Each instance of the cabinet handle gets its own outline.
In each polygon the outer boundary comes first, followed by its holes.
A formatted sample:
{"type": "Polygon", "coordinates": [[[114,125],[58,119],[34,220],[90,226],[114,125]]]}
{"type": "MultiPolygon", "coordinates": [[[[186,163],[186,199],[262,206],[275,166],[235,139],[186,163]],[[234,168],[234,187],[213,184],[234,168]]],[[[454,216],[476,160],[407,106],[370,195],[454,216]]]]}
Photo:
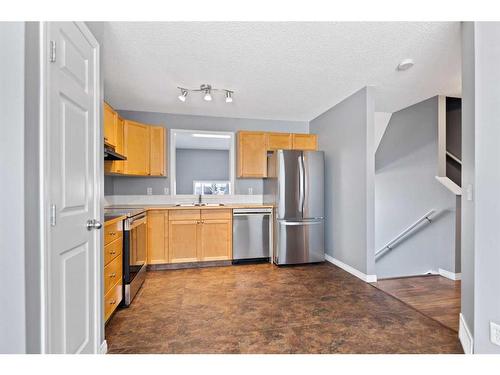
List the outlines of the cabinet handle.
{"type": "Polygon", "coordinates": [[[109,302],[111,303],[109,304],[114,305],[116,302],[116,300],[114,300],[109,302]]]}
{"type": "Polygon", "coordinates": [[[116,254],[116,251],[110,251],[111,256],[112,255],[116,254]]]}
{"type": "Polygon", "coordinates": [[[112,278],[116,277],[116,273],[111,273],[113,274],[110,274],[111,279],[112,278]]]}

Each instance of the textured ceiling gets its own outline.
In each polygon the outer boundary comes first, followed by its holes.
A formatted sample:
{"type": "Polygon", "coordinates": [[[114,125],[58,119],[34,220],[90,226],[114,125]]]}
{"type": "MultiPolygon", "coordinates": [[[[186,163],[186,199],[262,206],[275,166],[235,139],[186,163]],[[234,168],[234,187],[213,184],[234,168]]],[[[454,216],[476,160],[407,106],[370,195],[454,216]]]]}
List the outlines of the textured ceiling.
{"type": "Polygon", "coordinates": [[[366,85],[376,85],[376,111],[393,112],[436,94],[460,95],[461,82],[460,77],[460,22],[433,23],[399,22],[362,22],[340,23],[288,22],[265,23],[259,22],[106,22],[104,26],[104,59],[105,95],[112,105],[119,109],[229,117],[292,120],[311,120],[349,95],[366,85]],[[205,102],[199,93],[191,93],[185,103],[179,102],[177,86],[195,88],[204,83],[208,83],[215,87],[234,89],[234,103],[226,104],[222,95],[214,97],[214,102],[205,102]],[[395,67],[403,58],[412,58],[416,65],[408,71],[398,72],[395,67]]]}

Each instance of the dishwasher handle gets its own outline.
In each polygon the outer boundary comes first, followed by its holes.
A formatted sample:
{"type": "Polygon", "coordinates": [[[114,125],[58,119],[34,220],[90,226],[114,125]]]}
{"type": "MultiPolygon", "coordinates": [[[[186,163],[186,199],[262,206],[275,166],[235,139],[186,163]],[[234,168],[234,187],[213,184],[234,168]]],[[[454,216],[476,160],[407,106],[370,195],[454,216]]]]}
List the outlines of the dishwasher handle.
{"type": "Polygon", "coordinates": [[[239,212],[237,213],[233,213],[233,217],[238,216],[270,216],[271,214],[271,212],[239,212]]]}

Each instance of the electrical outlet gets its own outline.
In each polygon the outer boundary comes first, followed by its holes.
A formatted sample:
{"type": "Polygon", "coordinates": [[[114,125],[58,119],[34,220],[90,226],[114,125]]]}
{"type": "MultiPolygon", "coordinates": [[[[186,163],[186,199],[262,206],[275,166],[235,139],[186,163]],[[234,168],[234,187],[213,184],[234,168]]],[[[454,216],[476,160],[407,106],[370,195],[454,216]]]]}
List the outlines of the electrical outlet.
{"type": "Polygon", "coordinates": [[[169,188],[167,187],[164,188],[164,193],[165,195],[169,195],[169,188]]]}
{"type": "Polygon", "coordinates": [[[147,195],[152,195],[152,187],[148,187],[147,190],[147,195]]]}
{"type": "Polygon", "coordinates": [[[249,187],[248,190],[248,195],[252,195],[253,193],[253,188],[249,187]]]}
{"type": "Polygon", "coordinates": [[[494,344],[500,346],[500,325],[490,321],[490,341],[494,344]]]}

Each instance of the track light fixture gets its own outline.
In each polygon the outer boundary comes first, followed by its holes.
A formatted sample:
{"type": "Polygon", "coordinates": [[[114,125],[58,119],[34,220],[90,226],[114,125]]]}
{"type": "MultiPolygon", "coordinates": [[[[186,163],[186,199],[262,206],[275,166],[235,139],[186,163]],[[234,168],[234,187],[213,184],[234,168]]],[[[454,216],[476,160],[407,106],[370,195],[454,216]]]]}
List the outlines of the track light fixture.
{"type": "Polygon", "coordinates": [[[182,92],[178,97],[179,101],[185,102],[189,92],[201,92],[204,94],[202,98],[206,101],[212,101],[213,97],[212,96],[212,92],[222,91],[225,92],[225,103],[232,103],[233,99],[233,95],[234,91],[226,89],[220,89],[212,88],[212,86],[208,84],[202,84],[199,89],[189,89],[182,87],[177,88],[182,92]]]}
{"type": "Polygon", "coordinates": [[[187,94],[188,96],[188,91],[184,89],[181,89],[181,95],[178,96],[178,99],[183,102],[187,101],[186,100],[187,94]]]}

